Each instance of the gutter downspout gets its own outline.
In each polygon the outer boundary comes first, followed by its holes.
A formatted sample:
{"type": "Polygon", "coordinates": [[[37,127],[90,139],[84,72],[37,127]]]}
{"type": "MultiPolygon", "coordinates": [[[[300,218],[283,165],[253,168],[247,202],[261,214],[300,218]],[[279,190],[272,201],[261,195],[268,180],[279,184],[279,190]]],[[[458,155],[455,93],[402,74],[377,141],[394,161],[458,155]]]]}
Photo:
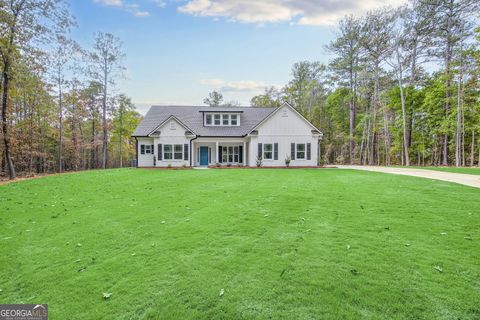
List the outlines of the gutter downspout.
{"type": "Polygon", "coordinates": [[[195,138],[190,139],[190,167],[194,167],[192,166],[193,158],[192,160],[193,156],[193,152],[192,143],[194,139],[195,141],[198,137],[199,136],[195,136],[195,138]]]}
{"type": "Polygon", "coordinates": [[[136,141],[136,166],[134,167],[138,168],[138,140],[136,136],[134,137],[136,141]]]}
{"type": "Polygon", "coordinates": [[[320,134],[318,141],[318,161],[317,165],[320,166],[321,164],[321,142],[323,139],[323,134],[320,134]]]}

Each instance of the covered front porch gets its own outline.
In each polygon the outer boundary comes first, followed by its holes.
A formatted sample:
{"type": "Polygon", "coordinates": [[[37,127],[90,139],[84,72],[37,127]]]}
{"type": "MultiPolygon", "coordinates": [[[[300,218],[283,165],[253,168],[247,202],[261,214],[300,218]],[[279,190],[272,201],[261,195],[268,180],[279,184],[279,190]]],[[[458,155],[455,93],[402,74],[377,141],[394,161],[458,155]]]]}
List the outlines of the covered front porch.
{"type": "Polygon", "coordinates": [[[198,138],[193,140],[192,141],[192,162],[193,166],[213,166],[217,165],[226,166],[235,166],[239,165],[244,166],[248,166],[248,158],[247,154],[248,146],[248,140],[244,138],[198,138]]]}

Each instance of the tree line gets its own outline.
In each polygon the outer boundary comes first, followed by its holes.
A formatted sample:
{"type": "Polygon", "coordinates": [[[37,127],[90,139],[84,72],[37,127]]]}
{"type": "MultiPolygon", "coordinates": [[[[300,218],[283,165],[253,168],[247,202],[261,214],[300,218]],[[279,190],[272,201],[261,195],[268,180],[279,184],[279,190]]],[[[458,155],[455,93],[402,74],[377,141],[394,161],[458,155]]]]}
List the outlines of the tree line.
{"type": "Polygon", "coordinates": [[[123,64],[124,54],[121,41],[112,34],[99,32],[94,36],[92,48],[83,48],[69,37],[69,33],[76,25],[64,0],[0,0],[0,27],[1,117],[0,175],[8,175],[12,180],[19,174],[30,174],[113,167],[129,166],[135,154],[135,143],[130,136],[140,119],[130,99],[123,94],[115,93],[115,84],[123,75],[123,64]]]}
{"type": "Polygon", "coordinates": [[[292,80],[282,89],[268,88],[265,93],[251,98],[252,106],[277,106],[286,100],[323,131],[322,151],[322,162],[330,164],[397,165],[442,165],[471,166],[480,163],[480,28],[478,24],[480,2],[473,0],[410,0],[407,5],[397,9],[385,8],[372,11],[361,17],[346,16],[338,23],[335,39],[324,48],[333,57],[328,64],[306,61],[296,63],[292,69],[292,80]]]}
{"type": "MultiPolygon", "coordinates": [[[[372,11],[361,17],[347,16],[338,23],[335,39],[324,48],[333,57],[327,65],[312,60],[297,62],[292,69],[292,79],[283,89],[270,88],[250,101],[253,106],[278,106],[286,100],[324,132],[321,163],[381,164],[386,165],[443,165],[472,166],[480,163],[480,28],[477,21],[480,4],[477,0],[410,0],[406,6],[397,9],[385,8],[372,11]]],[[[115,83],[123,77],[124,54],[121,41],[112,34],[99,32],[95,35],[90,48],[83,48],[69,37],[70,31],[77,26],[64,0],[0,0],[0,90],[1,114],[0,174],[14,179],[17,175],[115,167],[130,165],[135,154],[135,142],[130,136],[141,118],[129,98],[115,90],[115,83]]],[[[214,91],[204,102],[211,105],[238,105],[236,101],[224,102],[222,95],[214,91]]]]}

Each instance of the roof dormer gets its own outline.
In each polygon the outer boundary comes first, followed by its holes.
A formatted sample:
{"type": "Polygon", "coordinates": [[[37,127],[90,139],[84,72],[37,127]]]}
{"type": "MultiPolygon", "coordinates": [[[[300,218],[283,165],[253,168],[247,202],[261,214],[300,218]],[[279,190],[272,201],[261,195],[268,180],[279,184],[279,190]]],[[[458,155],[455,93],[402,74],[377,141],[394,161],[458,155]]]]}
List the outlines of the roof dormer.
{"type": "Polygon", "coordinates": [[[241,112],[225,111],[217,111],[207,112],[203,111],[203,120],[204,126],[219,126],[223,127],[236,126],[240,126],[241,118],[241,112]]]}

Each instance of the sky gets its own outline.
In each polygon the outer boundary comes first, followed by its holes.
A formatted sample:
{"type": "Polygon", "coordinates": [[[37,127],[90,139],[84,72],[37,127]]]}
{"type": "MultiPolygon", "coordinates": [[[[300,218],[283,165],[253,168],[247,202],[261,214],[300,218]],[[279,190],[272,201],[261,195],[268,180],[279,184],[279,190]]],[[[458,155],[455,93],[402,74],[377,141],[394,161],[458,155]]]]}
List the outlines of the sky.
{"type": "Polygon", "coordinates": [[[334,39],[336,22],[346,14],[358,15],[385,5],[399,5],[399,0],[98,0],[69,0],[72,13],[78,24],[71,36],[85,48],[91,48],[95,32],[111,32],[121,39],[126,56],[124,63],[126,70],[124,79],[117,83],[115,91],[130,96],[140,112],[144,114],[150,105],[172,104],[179,105],[203,104],[203,100],[211,91],[216,90],[222,93],[226,101],[237,101],[244,106],[248,105],[251,98],[270,86],[283,87],[291,79],[291,67],[296,62],[304,60],[328,62],[330,57],[324,46],[334,39]]]}

